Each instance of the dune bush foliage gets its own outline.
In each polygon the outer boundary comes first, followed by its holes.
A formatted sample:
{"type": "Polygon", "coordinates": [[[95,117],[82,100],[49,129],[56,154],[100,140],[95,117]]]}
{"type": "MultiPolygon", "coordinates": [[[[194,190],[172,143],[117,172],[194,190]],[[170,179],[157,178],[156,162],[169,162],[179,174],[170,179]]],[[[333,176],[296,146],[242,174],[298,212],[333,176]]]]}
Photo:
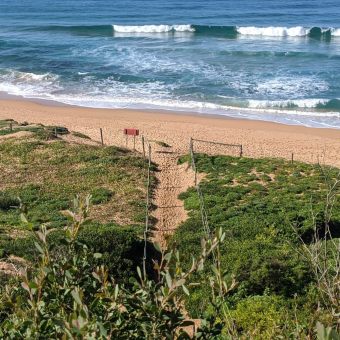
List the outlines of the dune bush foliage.
{"type": "MultiPolygon", "coordinates": [[[[317,321],[323,322],[329,326],[339,328],[340,296],[340,200],[339,169],[276,159],[255,159],[224,156],[210,156],[202,154],[195,156],[198,171],[205,174],[200,184],[211,230],[221,228],[226,235],[226,240],[221,247],[221,266],[223,271],[227,272],[229,278],[234,277],[238,284],[226,301],[233,323],[238,333],[260,339],[275,338],[281,334],[299,336],[312,336],[317,321]]],[[[198,254],[200,247],[200,238],[204,235],[200,212],[200,203],[195,187],[180,195],[189,214],[189,218],[177,230],[171,242],[176,245],[181,253],[198,254]]],[[[194,315],[214,313],[207,283],[195,289],[188,300],[187,308],[194,315]]],[[[209,267],[194,279],[205,281],[211,271],[209,267]]],[[[183,262],[190,263],[190,257],[183,256],[183,262]]],[[[184,162],[190,159],[186,156],[179,161],[184,162]]]]}
{"type": "MultiPolygon", "coordinates": [[[[1,288],[0,307],[0,336],[4,338],[21,339],[55,338],[84,339],[105,339],[109,338],[130,339],[149,339],[168,338],[187,339],[194,322],[186,317],[183,310],[185,295],[190,294],[186,284],[192,274],[202,270],[206,260],[218,247],[224,236],[221,232],[213,239],[203,241],[201,252],[197,260],[193,260],[191,267],[188,271],[184,271],[179,260],[179,255],[175,252],[162,253],[159,246],[155,245],[157,251],[161,253],[159,261],[154,261],[155,277],[150,279],[137,267],[137,278],[131,276],[129,286],[119,285],[115,278],[111,276],[105,264],[110,263],[103,253],[93,253],[81,236],[85,221],[88,215],[90,199],[74,201],[74,210],[66,212],[69,222],[60,239],[61,251],[55,253],[48,237],[52,231],[43,226],[37,231],[33,232],[33,225],[22,217],[33,237],[39,260],[35,269],[20,268],[18,276],[1,288]]],[[[204,328],[198,330],[197,337],[204,338],[212,336],[218,330],[203,322],[204,328]]],[[[101,244],[104,240],[98,240],[101,244]]]]}
{"type": "MultiPolygon", "coordinates": [[[[13,132],[8,129],[9,121],[0,121],[0,131],[6,134],[24,130],[31,132],[29,136],[1,140],[0,146],[0,339],[190,339],[339,339],[340,263],[340,234],[339,169],[273,159],[254,159],[219,156],[196,155],[197,170],[204,175],[200,184],[211,234],[202,229],[201,208],[196,189],[191,188],[180,196],[189,215],[168,242],[168,250],[144,241],[146,164],[143,158],[124,149],[94,145],[89,139],[73,133],[74,138],[81,138],[84,143],[72,143],[55,136],[53,127],[14,124],[13,132]],[[147,259],[142,259],[146,249],[147,259]]],[[[190,160],[185,155],[179,162],[190,160]]],[[[59,128],[59,134],[69,132],[59,128]]]]}

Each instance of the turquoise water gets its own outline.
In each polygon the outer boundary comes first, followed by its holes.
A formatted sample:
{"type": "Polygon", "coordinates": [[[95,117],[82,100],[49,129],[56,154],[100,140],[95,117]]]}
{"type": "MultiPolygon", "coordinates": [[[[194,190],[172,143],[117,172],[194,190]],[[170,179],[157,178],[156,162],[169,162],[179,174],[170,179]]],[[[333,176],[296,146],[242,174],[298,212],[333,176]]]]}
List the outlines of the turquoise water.
{"type": "Polygon", "coordinates": [[[33,0],[0,0],[0,91],[29,98],[49,99],[69,104],[93,107],[162,109],[251,118],[320,127],[340,127],[340,11],[339,0],[310,1],[246,0],[179,1],[103,0],[33,0]]]}

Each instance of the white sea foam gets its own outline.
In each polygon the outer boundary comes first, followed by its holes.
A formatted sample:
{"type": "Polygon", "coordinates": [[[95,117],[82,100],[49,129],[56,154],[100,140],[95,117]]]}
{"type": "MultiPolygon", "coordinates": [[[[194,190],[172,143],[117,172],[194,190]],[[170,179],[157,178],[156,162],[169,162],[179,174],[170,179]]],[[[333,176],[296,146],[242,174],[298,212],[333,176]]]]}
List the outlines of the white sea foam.
{"type": "Polygon", "coordinates": [[[82,106],[104,108],[123,108],[156,109],[224,115],[229,116],[281,122],[293,124],[297,123],[312,126],[330,126],[340,128],[340,112],[315,112],[315,105],[319,104],[325,104],[328,100],[320,99],[298,99],[290,101],[262,101],[250,100],[242,105],[239,99],[227,97],[225,104],[173,98],[173,88],[161,82],[127,83],[117,81],[112,77],[100,80],[84,75],[83,79],[70,87],[66,84],[59,84],[58,76],[51,74],[39,74],[20,72],[12,70],[0,71],[0,90],[15,95],[20,95],[28,98],[47,99],[53,100],[67,104],[82,106]]]}
{"type": "Polygon", "coordinates": [[[310,31],[310,29],[305,28],[301,26],[291,27],[292,28],[282,27],[276,27],[272,26],[268,27],[262,27],[248,26],[246,27],[237,27],[237,32],[244,35],[256,35],[263,36],[282,37],[286,36],[299,37],[308,35],[310,31]]]}
{"type": "Polygon", "coordinates": [[[263,109],[272,108],[279,108],[283,109],[294,108],[313,109],[317,108],[318,105],[323,105],[325,104],[330,100],[326,99],[316,99],[312,98],[310,99],[306,99],[284,100],[275,100],[271,101],[261,100],[248,100],[248,107],[251,108],[263,109]]]}
{"type": "Polygon", "coordinates": [[[42,74],[38,74],[27,72],[22,72],[14,70],[7,70],[0,72],[0,91],[6,92],[10,94],[17,95],[37,95],[37,96],[56,91],[60,88],[58,81],[58,76],[48,73],[42,74]]]}
{"type": "Polygon", "coordinates": [[[332,30],[331,28],[331,32],[332,36],[340,37],[340,28],[335,29],[334,27],[332,30]]]}
{"type": "Polygon", "coordinates": [[[266,79],[256,78],[256,83],[253,87],[253,90],[257,93],[263,96],[278,96],[285,98],[296,97],[297,94],[300,98],[307,96],[315,96],[328,91],[329,89],[329,84],[324,80],[318,77],[313,75],[309,76],[289,75],[282,75],[266,79]]]}
{"type": "MultiPolygon", "coordinates": [[[[235,28],[240,35],[257,36],[280,37],[303,37],[308,36],[312,29],[312,27],[294,26],[295,27],[275,26],[262,27],[252,26],[239,26],[235,28]]],[[[112,25],[114,32],[119,33],[158,33],[181,32],[195,32],[195,27],[189,24],[177,25],[164,25],[112,25]]],[[[327,28],[320,28],[322,34],[328,32],[333,36],[336,37],[340,36],[340,28],[335,28],[329,27],[327,28]]]]}
{"type": "Polygon", "coordinates": [[[179,32],[195,32],[194,28],[190,25],[151,25],[131,26],[113,25],[113,28],[115,32],[122,33],[158,33],[179,32]]]}
{"type": "MultiPolygon", "coordinates": [[[[300,26],[290,27],[271,26],[267,27],[245,26],[244,27],[240,26],[241,27],[237,27],[237,32],[242,35],[264,36],[273,37],[303,37],[309,35],[311,32],[312,28],[308,28],[300,26]]],[[[336,37],[340,36],[340,28],[333,28],[327,27],[329,28],[320,28],[322,34],[329,32],[332,36],[336,37]]]]}

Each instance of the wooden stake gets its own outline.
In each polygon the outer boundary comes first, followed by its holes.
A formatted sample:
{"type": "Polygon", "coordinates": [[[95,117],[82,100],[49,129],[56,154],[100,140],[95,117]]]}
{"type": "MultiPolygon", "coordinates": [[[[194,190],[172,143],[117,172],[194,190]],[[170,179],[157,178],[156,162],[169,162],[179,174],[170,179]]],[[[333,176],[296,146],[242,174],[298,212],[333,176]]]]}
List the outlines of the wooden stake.
{"type": "Polygon", "coordinates": [[[104,146],[103,133],[102,128],[100,128],[101,143],[102,146],[104,146]]]}
{"type": "Polygon", "coordinates": [[[135,138],[136,136],[134,134],[133,138],[134,136],[134,144],[133,149],[135,152],[135,138]]]}
{"type": "Polygon", "coordinates": [[[193,139],[194,138],[190,137],[189,150],[189,154],[191,155],[193,151],[193,139]]]}
{"type": "Polygon", "coordinates": [[[142,142],[143,156],[145,159],[145,143],[144,136],[142,136],[142,142]]]}
{"type": "Polygon", "coordinates": [[[291,162],[293,165],[294,161],[294,153],[292,153],[291,156],[291,162]]]}
{"type": "Polygon", "coordinates": [[[240,148],[240,157],[244,156],[243,155],[243,147],[241,143],[240,148]]]}

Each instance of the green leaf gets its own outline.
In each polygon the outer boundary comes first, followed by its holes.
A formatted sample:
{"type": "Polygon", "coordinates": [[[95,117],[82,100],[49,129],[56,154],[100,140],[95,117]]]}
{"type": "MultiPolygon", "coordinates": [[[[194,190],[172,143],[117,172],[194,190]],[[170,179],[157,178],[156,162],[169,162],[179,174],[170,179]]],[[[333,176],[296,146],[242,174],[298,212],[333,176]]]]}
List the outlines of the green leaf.
{"type": "Polygon", "coordinates": [[[176,282],[176,287],[179,287],[185,284],[186,280],[185,279],[181,279],[176,282]]]}
{"type": "Polygon", "coordinates": [[[167,271],[165,276],[166,280],[166,282],[169,288],[171,288],[172,284],[172,279],[170,273],[167,271]]]}
{"type": "Polygon", "coordinates": [[[94,272],[92,272],[92,276],[98,281],[102,281],[101,280],[98,274],[94,272]]]}
{"type": "Polygon", "coordinates": [[[115,299],[117,299],[119,291],[119,286],[118,283],[115,287],[114,294],[115,299]]]}
{"type": "Polygon", "coordinates": [[[107,331],[104,326],[103,323],[99,322],[99,324],[98,324],[101,336],[104,336],[102,337],[107,338],[107,331]]]}
{"type": "Polygon", "coordinates": [[[82,305],[82,302],[78,291],[74,289],[74,290],[71,291],[71,294],[73,298],[78,305],[82,305]]]}
{"type": "Polygon", "coordinates": [[[156,243],[153,243],[155,249],[159,252],[161,252],[161,247],[159,243],[158,242],[154,242],[156,243]]]}
{"type": "Polygon", "coordinates": [[[30,283],[29,281],[29,287],[32,289],[37,289],[38,287],[38,286],[35,282],[31,281],[30,283]]]}
{"type": "Polygon", "coordinates": [[[183,292],[188,296],[190,295],[190,293],[186,286],[184,285],[182,285],[183,292]]]}
{"type": "Polygon", "coordinates": [[[20,216],[21,221],[24,223],[28,223],[28,221],[25,215],[26,214],[21,213],[20,216]]]}
{"type": "Polygon", "coordinates": [[[38,251],[42,254],[44,254],[44,251],[40,245],[36,242],[34,242],[34,244],[38,251]]]}
{"type": "Polygon", "coordinates": [[[167,263],[168,262],[170,261],[172,256],[172,252],[168,252],[170,253],[166,253],[164,257],[164,259],[167,263]]]}
{"type": "Polygon", "coordinates": [[[143,279],[140,267],[138,265],[137,269],[137,273],[140,279],[142,280],[143,279]]]}

